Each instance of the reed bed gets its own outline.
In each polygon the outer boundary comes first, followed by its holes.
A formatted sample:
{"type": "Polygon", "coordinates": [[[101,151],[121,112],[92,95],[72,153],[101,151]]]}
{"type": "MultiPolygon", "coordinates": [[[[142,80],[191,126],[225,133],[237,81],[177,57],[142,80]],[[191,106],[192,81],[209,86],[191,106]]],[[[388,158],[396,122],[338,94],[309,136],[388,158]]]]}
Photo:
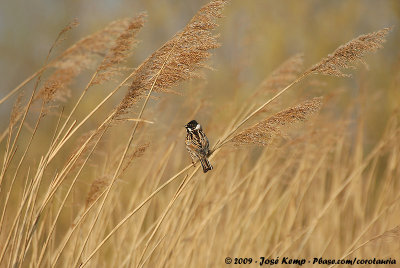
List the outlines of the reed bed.
{"type": "Polygon", "coordinates": [[[183,146],[185,135],[183,125],[195,117],[204,118],[214,100],[197,97],[207,88],[202,84],[211,70],[217,75],[225,70],[213,70],[212,63],[216,48],[225,49],[219,41],[218,26],[228,1],[212,0],[201,8],[185,26],[137,66],[130,66],[128,59],[140,44],[139,39],[148,19],[146,13],[112,22],[101,30],[82,39],[59,54],[56,48],[78,24],[75,20],[61,30],[50,49],[42,67],[0,99],[0,104],[15,101],[10,113],[8,127],[1,132],[0,140],[2,161],[0,177],[0,267],[226,267],[225,258],[297,258],[318,258],[399,259],[400,141],[399,113],[395,110],[385,122],[383,134],[371,145],[365,136],[366,103],[370,99],[364,94],[354,98],[341,117],[335,115],[338,101],[330,89],[302,94],[302,87],[328,79],[341,79],[348,76],[347,69],[359,69],[359,63],[366,65],[366,55],[380,52],[393,29],[386,28],[357,36],[307,68],[303,68],[306,55],[294,54],[273,71],[223,118],[210,115],[202,124],[211,141],[210,160],[215,168],[204,175],[199,166],[190,164],[190,158],[183,146]],[[84,88],[73,88],[77,78],[86,80],[84,88]],[[110,89],[99,98],[98,90],[102,86],[110,89]],[[86,102],[93,103],[89,111],[83,106],[86,102]],[[171,104],[171,99],[179,99],[180,105],[171,104]],[[288,94],[297,89],[300,94],[288,94]],[[358,117],[351,116],[357,110],[358,117]]]}

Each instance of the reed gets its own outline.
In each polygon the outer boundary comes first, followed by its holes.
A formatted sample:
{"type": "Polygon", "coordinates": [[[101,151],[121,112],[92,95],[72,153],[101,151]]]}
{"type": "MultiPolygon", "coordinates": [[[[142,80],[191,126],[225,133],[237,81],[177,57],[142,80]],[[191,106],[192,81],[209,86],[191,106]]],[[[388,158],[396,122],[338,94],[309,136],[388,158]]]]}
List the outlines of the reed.
{"type": "Polygon", "coordinates": [[[356,62],[366,63],[366,55],[382,49],[391,28],[361,35],[339,47],[311,67],[303,68],[308,55],[296,54],[279,65],[237,103],[229,96],[223,96],[234,108],[200,96],[211,94],[210,85],[196,86],[200,80],[206,80],[212,70],[217,77],[225,70],[213,69],[214,54],[224,50],[218,32],[224,9],[230,6],[229,1],[212,0],[199,9],[183,28],[136,66],[130,66],[146,21],[146,13],[113,22],[99,31],[89,35],[57,55],[55,49],[77,25],[76,20],[62,29],[49,50],[43,66],[0,100],[0,106],[34,79],[36,83],[28,96],[27,90],[19,95],[10,111],[9,122],[0,139],[2,161],[0,176],[0,267],[223,267],[225,257],[253,257],[253,263],[261,256],[269,259],[286,256],[311,258],[396,258],[399,251],[399,184],[396,179],[400,176],[399,114],[395,110],[384,125],[383,135],[371,143],[364,128],[368,117],[367,105],[373,97],[366,95],[356,96],[345,112],[336,115],[343,109],[327,87],[316,92],[303,90],[304,96],[285,94],[302,86],[308,87],[307,80],[326,81],[325,74],[335,79],[349,76],[344,70],[357,67],[356,62]],[[184,124],[198,116],[204,119],[203,127],[211,141],[210,160],[215,168],[206,174],[198,172],[200,165],[192,165],[184,147],[184,124]],[[99,99],[89,110],[84,103],[93,99],[99,99]],[[110,88],[104,95],[95,90],[100,87],[110,88]],[[77,80],[86,80],[80,89],[77,80]],[[207,111],[212,115],[207,122],[207,111]]]}

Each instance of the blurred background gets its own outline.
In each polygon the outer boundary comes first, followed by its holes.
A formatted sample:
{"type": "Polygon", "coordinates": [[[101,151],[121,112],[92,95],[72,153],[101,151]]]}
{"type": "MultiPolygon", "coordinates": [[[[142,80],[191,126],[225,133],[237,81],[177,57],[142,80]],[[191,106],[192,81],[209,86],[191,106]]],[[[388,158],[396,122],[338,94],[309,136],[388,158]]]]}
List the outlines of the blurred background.
{"type": "MultiPolygon", "coordinates": [[[[202,90],[203,97],[224,106],[233,102],[237,103],[249,95],[268,74],[287,58],[297,53],[304,53],[306,68],[317,62],[340,45],[363,33],[373,32],[382,28],[393,26],[394,30],[389,34],[385,48],[376,55],[368,56],[369,72],[363,66],[355,73],[355,79],[324,77],[325,88],[331,90],[343,89],[343,101],[351,99],[357,94],[361,81],[365,79],[366,90],[370,96],[374,96],[368,104],[367,110],[370,125],[378,129],[389,112],[398,106],[400,97],[398,88],[400,61],[398,46],[400,37],[398,29],[400,14],[400,2],[396,0],[339,1],[288,1],[254,0],[252,1],[231,1],[224,13],[226,17],[219,21],[222,47],[216,50],[210,64],[217,71],[207,72],[207,89],[202,90]]],[[[119,0],[55,1],[0,1],[0,71],[1,75],[0,98],[41,67],[52,43],[61,29],[75,18],[79,19],[80,25],[68,34],[68,39],[63,42],[54,55],[83,37],[100,29],[113,20],[134,15],[143,11],[148,12],[148,20],[138,36],[141,42],[134,51],[130,66],[136,66],[186,24],[195,13],[206,1],[190,0],[183,1],[171,0],[139,0],[131,1],[119,0]]],[[[1,121],[0,126],[4,130],[13,100],[0,106],[1,121]]],[[[87,80],[76,81],[72,89],[79,92],[87,80]]],[[[220,116],[223,111],[214,106],[208,109],[215,116],[220,116]]],[[[29,92],[33,85],[32,81],[25,89],[29,92]]],[[[369,135],[374,135],[377,130],[370,128],[369,135]]]]}

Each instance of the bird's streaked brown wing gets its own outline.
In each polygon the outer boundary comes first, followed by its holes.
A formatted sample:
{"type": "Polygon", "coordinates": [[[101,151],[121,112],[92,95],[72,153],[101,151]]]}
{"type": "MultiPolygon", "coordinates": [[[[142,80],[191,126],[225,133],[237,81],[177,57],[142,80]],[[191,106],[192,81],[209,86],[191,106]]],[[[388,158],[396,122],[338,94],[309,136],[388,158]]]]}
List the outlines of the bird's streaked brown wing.
{"type": "Polygon", "coordinates": [[[186,144],[188,148],[196,152],[197,153],[199,153],[202,148],[202,140],[198,133],[199,132],[193,132],[195,133],[188,134],[186,140],[186,144]]]}
{"type": "Polygon", "coordinates": [[[209,146],[209,141],[205,134],[203,134],[205,133],[201,131],[200,130],[199,135],[201,135],[200,141],[201,143],[201,147],[206,154],[208,154],[209,146]]]}

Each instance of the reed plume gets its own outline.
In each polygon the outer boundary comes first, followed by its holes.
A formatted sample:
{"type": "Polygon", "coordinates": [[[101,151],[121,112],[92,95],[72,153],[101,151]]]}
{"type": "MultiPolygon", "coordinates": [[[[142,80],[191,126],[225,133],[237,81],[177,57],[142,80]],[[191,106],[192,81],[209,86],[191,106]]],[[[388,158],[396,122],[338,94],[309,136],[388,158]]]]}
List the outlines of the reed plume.
{"type": "MultiPolygon", "coordinates": [[[[118,70],[115,65],[123,62],[129,54],[129,50],[135,42],[134,38],[139,29],[144,25],[144,14],[141,14],[137,17],[124,19],[115,21],[111,23],[103,29],[82,39],[66,50],[49,65],[55,69],[46,81],[34,99],[41,99],[46,103],[55,100],[63,101],[70,95],[70,91],[68,87],[80,73],[88,69],[94,68],[103,57],[103,59],[91,84],[98,84],[111,78],[118,70]]],[[[61,32],[67,31],[65,29],[61,32]]]]}
{"type": "Polygon", "coordinates": [[[109,49],[114,45],[114,41],[124,32],[131,22],[133,18],[126,18],[114,21],[113,21],[101,30],[86,37],[77,42],[65,51],[51,63],[52,67],[64,69],[68,66],[72,66],[81,70],[91,67],[94,67],[96,63],[104,57],[109,49]]]}
{"type": "Polygon", "coordinates": [[[39,91],[34,100],[41,99],[46,103],[53,101],[66,101],[66,98],[70,96],[71,92],[68,86],[71,84],[74,79],[79,73],[79,69],[72,67],[68,67],[64,68],[61,68],[54,71],[46,81],[43,86],[39,91]]]}
{"type": "Polygon", "coordinates": [[[222,16],[222,10],[227,1],[214,0],[202,7],[186,26],[183,30],[178,33],[150,56],[134,71],[132,82],[127,94],[117,108],[116,117],[129,112],[130,108],[148,91],[152,90],[158,92],[171,92],[171,88],[178,83],[189,79],[202,77],[201,69],[210,67],[203,62],[211,56],[209,50],[214,49],[220,46],[217,40],[218,36],[211,32],[217,27],[216,20],[222,16]]]}
{"type": "Polygon", "coordinates": [[[233,134],[252,117],[261,111],[264,111],[267,106],[278,98],[290,88],[312,74],[321,74],[337,76],[350,76],[341,72],[341,68],[347,69],[352,67],[351,63],[357,60],[363,62],[362,58],[364,57],[367,52],[373,52],[382,47],[382,45],[385,41],[385,37],[390,30],[390,28],[385,28],[379,31],[359,36],[346,44],[341,46],[332,53],[326,57],[309,69],[304,72],[287,86],[282,89],[271,98],[251,113],[231,130],[228,134],[224,136],[223,141],[217,146],[220,146],[227,142],[229,136],[233,134]]]}
{"type": "Polygon", "coordinates": [[[288,127],[294,125],[295,123],[307,120],[311,116],[320,110],[322,103],[322,97],[317,97],[310,100],[305,101],[298,105],[280,112],[250,127],[245,129],[233,137],[231,140],[235,145],[247,145],[251,144],[255,145],[264,146],[270,144],[275,136],[283,136],[286,134],[282,131],[282,127],[288,127]]]}
{"type": "Polygon", "coordinates": [[[311,73],[329,75],[341,77],[347,77],[351,75],[343,73],[341,69],[348,69],[352,67],[354,62],[359,61],[364,63],[363,58],[367,52],[374,52],[379,49],[383,47],[383,43],[386,41],[385,37],[391,29],[389,28],[385,28],[375,32],[362,35],[352,40],[336,49],[333,53],[324,58],[319,62],[306,71],[305,74],[311,73]]]}
{"type": "Polygon", "coordinates": [[[52,50],[56,47],[63,41],[65,40],[65,35],[74,28],[78,26],[79,26],[79,22],[77,18],[76,18],[66,26],[59,32],[57,37],[53,45],[50,49],[49,55],[50,55],[52,50]]]}
{"type": "Polygon", "coordinates": [[[121,170],[122,175],[124,172],[125,174],[126,169],[132,164],[133,160],[142,156],[143,156],[147,149],[149,148],[150,144],[149,142],[142,144],[135,147],[131,153],[128,153],[128,154],[125,160],[124,165],[121,170]]]}
{"type": "Polygon", "coordinates": [[[111,80],[112,78],[120,73],[120,71],[127,68],[117,66],[126,62],[127,58],[131,55],[132,49],[138,42],[136,39],[136,36],[139,31],[144,25],[147,14],[145,13],[141,13],[136,17],[129,19],[129,20],[125,28],[117,38],[114,43],[114,44],[108,51],[101,64],[97,69],[97,75],[91,84],[99,84],[103,82],[111,80]]]}
{"type": "Polygon", "coordinates": [[[297,78],[303,68],[303,54],[296,54],[285,61],[281,64],[267,77],[262,81],[257,90],[254,94],[253,98],[269,92],[275,91],[285,87],[297,78]]]}
{"type": "Polygon", "coordinates": [[[10,127],[14,126],[17,123],[18,119],[21,115],[23,111],[22,106],[22,104],[23,94],[19,94],[17,99],[14,104],[10,115],[10,124],[9,122],[10,127]]]}
{"type": "Polygon", "coordinates": [[[105,177],[96,180],[92,183],[88,193],[87,196],[85,204],[85,209],[86,209],[98,198],[100,194],[109,184],[110,178],[103,178],[105,177]]]}
{"type": "MultiPolygon", "coordinates": [[[[285,61],[281,64],[268,76],[262,81],[256,90],[249,99],[249,101],[254,102],[258,100],[263,100],[265,97],[275,93],[282,88],[284,88],[297,78],[303,69],[303,54],[296,54],[285,61]]],[[[260,110],[260,112],[266,111],[270,109],[271,107],[260,110]]],[[[273,104],[277,103],[281,100],[275,100],[273,104]]],[[[248,107],[248,102],[244,104],[248,107]]]]}

